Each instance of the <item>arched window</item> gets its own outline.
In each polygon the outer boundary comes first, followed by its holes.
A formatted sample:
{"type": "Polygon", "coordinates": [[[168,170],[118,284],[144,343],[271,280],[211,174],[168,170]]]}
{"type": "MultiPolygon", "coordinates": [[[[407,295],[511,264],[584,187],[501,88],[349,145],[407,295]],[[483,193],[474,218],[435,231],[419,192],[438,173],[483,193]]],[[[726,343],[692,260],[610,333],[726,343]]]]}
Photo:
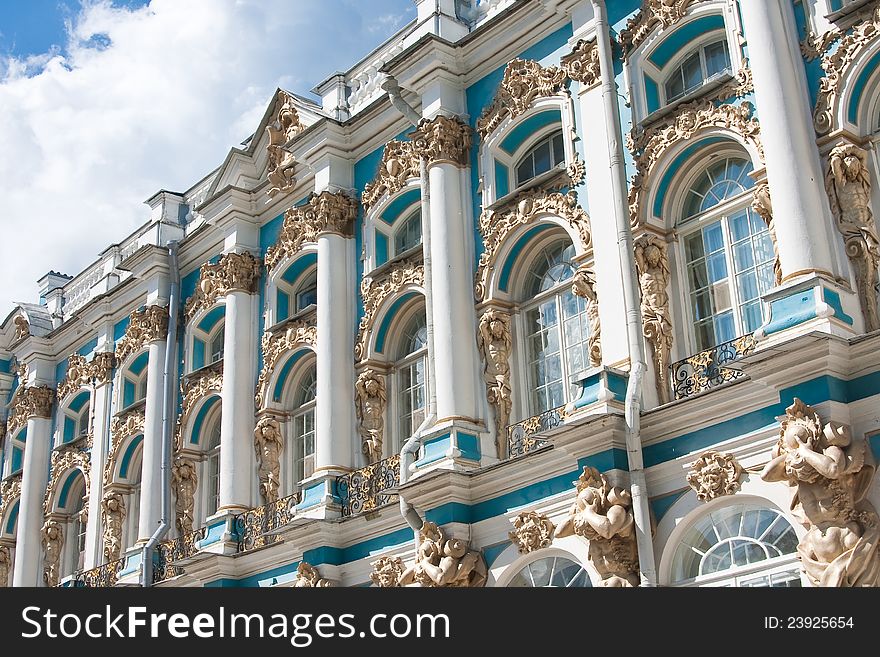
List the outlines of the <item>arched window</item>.
{"type": "Polygon", "coordinates": [[[122,396],[121,405],[123,409],[138,403],[146,399],[147,394],[148,376],[148,360],[149,356],[147,351],[143,351],[135,358],[131,362],[124,370],[122,377],[122,396]]]}
{"type": "Polygon", "coordinates": [[[680,228],[684,247],[690,311],[696,349],[700,351],[754,331],[762,324],[764,317],[760,296],[774,285],[774,250],[768,228],[760,216],[750,208],[751,196],[746,193],[755,183],[748,175],[752,169],[751,162],[741,157],[730,156],[717,159],[698,174],[686,193],[680,228]]]}
{"type": "Polygon", "coordinates": [[[690,93],[720,74],[730,71],[731,63],[726,39],[718,39],[702,46],[686,55],[679,65],[675,67],[667,77],[664,84],[665,96],[665,103],[670,103],[690,93]]]}
{"type": "Polygon", "coordinates": [[[24,452],[26,445],[26,427],[18,431],[10,440],[10,451],[7,469],[5,476],[10,476],[22,471],[23,466],[24,452]]]}
{"type": "Polygon", "coordinates": [[[317,270],[313,270],[310,274],[305,277],[298,287],[295,294],[297,312],[303,310],[308,307],[313,305],[317,305],[317,270]]]}
{"type": "Polygon", "coordinates": [[[85,483],[81,474],[70,474],[77,479],[66,492],[64,508],[60,509],[65,515],[63,531],[64,535],[63,554],[60,572],[62,577],[70,575],[83,569],[84,563],[86,525],[82,513],[86,503],[85,496],[85,483]]]}
{"type": "Polygon", "coordinates": [[[409,319],[404,329],[397,353],[398,357],[394,365],[394,378],[396,394],[397,424],[397,440],[393,450],[398,453],[402,446],[414,433],[426,418],[428,373],[427,352],[427,331],[425,313],[421,311],[409,319]]]}
{"type": "Polygon", "coordinates": [[[529,563],[516,573],[506,586],[511,587],[591,587],[592,585],[589,577],[583,566],[567,558],[559,556],[549,556],[529,563]]]}
{"type": "Polygon", "coordinates": [[[523,312],[525,331],[530,416],[564,405],[569,399],[569,376],[589,368],[589,326],[585,299],[572,294],[570,281],[577,267],[572,262],[575,252],[570,240],[558,240],[543,248],[533,260],[525,282],[523,312]]]}
{"type": "Polygon", "coordinates": [[[540,140],[520,159],[515,168],[516,174],[516,182],[517,188],[535,177],[552,169],[561,163],[565,163],[565,156],[562,130],[558,130],[540,140]]]}
{"type": "Polygon", "coordinates": [[[210,355],[209,362],[212,364],[222,359],[224,354],[225,327],[223,323],[221,323],[219,329],[216,330],[210,339],[210,355]]]}
{"type": "Polygon", "coordinates": [[[672,566],[672,583],[676,585],[698,585],[752,587],[801,587],[800,568],[797,552],[798,538],[793,527],[778,510],[751,504],[735,504],[711,511],[699,518],[685,533],[674,554],[672,566]]]}
{"type": "Polygon", "coordinates": [[[61,426],[62,442],[67,443],[81,438],[89,434],[90,430],[90,393],[87,391],[80,391],[67,403],[63,410],[61,426]]]}
{"type": "Polygon", "coordinates": [[[292,494],[301,482],[313,474],[314,470],[315,428],[315,410],[317,381],[315,364],[311,364],[299,378],[293,398],[292,421],[293,432],[291,449],[286,450],[287,454],[287,471],[294,476],[288,478],[287,495],[292,494]]]}
{"type": "Polygon", "coordinates": [[[398,256],[422,243],[422,236],[421,211],[418,209],[404,220],[401,225],[396,231],[394,237],[394,256],[398,256]]]}
{"type": "Polygon", "coordinates": [[[205,442],[206,461],[203,481],[205,482],[205,507],[204,520],[216,513],[219,507],[220,487],[220,460],[221,438],[221,412],[216,412],[211,419],[205,442]]]}
{"type": "Polygon", "coordinates": [[[125,551],[131,547],[137,542],[139,531],[139,518],[141,499],[142,461],[142,441],[141,445],[132,456],[130,465],[128,467],[128,482],[129,490],[125,504],[126,515],[124,521],[124,528],[122,540],[122,550],[120,554],[124,555],[125,551]]]}
{"type": "Polygon", "coordinates": [[[75,436],[78,438],[86,436],[90,430],[89,422],[90,416],[90,403],[87,401],[77,416],[75,422],[75,436]]]}

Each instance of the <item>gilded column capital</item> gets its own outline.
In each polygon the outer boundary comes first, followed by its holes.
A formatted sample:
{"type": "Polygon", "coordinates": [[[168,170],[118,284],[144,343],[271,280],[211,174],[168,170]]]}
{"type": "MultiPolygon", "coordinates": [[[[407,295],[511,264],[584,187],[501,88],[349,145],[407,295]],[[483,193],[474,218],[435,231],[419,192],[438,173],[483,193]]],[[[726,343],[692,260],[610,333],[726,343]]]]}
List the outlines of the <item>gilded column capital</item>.
{"type": "Polygon", "coordinates": [[[156,305],[152,305],[145,308],[136,310],[131,313],[129,324],[122,339],[116,347],[115,354],[118,362],[122,362],[130,355],[136,352],[149,343],[166,339],[168,331],[169,317],[167,308],[156,305]]]}
{"type": "Polygon", "coordinates": [[[409,135],[415,146],[416,150],[424,155],[428,167],[438,164],[447,163],[462,167],[467,166],[469,153],[472,143],[472,129],[459,118],[439,115],[432,119],[424,119],[420,120],[415,131],[409,135]]]}
{"type": "Polygon", "coordinates": [[[14,404],[7,421],[7,428],[10,433],[25,425],[30,418],[50,418],[53,404],[56,396],[53,388],[44,385],[27,387],[21,393],[16,395],[14,404]]]}
{"type": "Polygon", "coordinates": [[[199,312],[210,307],[220,299],[235,291],[240,291],[249,294],[258,293],[262,261],[249,252],[231,252],[222,255],[217,263],[208,263],[202,266],[195,293],[185,302],[185,315],[188,321],[199,312]]]}
{"type": "Polygon", "coordinates": [[[332,192],[325,190],[318,194],[314,194],[310,197],[309,205],[314,215],[317,236],[326,233],[332,233],[347,237],[354,237],[354,223],[357,216],[357,200],[344,192],[332,192]]]}
{"type": "Polygon", "coordinates": [[[114,352],[100,352],[95,354],[92,360],[89,364],[90,375],[96,386],[105,384],[111,381],[113,369],[117,366],[116,356],[114,352]]]}

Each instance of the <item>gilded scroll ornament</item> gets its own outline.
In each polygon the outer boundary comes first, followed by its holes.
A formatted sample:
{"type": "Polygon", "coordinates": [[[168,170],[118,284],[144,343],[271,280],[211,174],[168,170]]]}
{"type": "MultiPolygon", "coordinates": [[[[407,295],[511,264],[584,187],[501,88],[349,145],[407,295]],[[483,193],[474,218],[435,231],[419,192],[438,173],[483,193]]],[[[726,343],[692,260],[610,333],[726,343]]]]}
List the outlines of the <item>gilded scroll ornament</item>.
{"type": "Polygon", "coordinates": [[[321,588],[326,587],[331,587],[332,583],[328,580],[321,577],[317,568],[305,562],[301,562],[297,569],[297,575],[292,585],[294,587],[304,587],[308,588],[315,587],[321,588]]]}
{"type": "Polygon", "coordinates": [[[596,469],[588,466],[576,482],[577,492],[576,500],[570,509],[568,517],[556,528],[556,537],[560,538],[572,535],[577,535],[589,540],[589,558],[602,579],[601,585],[609,587],[634,587],[639,585],[639,568],[631,494],[627,489],[611,486],[607,478],[596,469]]]}
{"type": "Polygon", "coordinates": [[[66,445],[53,450],[51,454],[50,476],[43,502],[44,515],[48,515],[51,510],[51,502],[54,495],[58,493],[58,489],[62,483],[62,478],[73,469],[80,470],[84,479],[85,488],[83,497],[87,500],[89,495],[91,471],[90,473],[91,462],[89,453],[70,445],[66,445]]]}
{"type": "Polygon", "coordinates": [[[110,447],[103,475],[103,482],[105,486],[110,484],[119,458],[122,445],[127,438],[143,433],[145,422],[145,414],[143,408],[139,408],[121,416],[117,416],[112,419],[110,426],[110,447]]]}
{"type": "Polygon", "coordinates": [[[871,186],[866,151],[851,143],[843,143],[834,147],[829,154],[825,185],[831,204],[832,213],[839,231],[843,236],[846,252],[853,266],[857,289],[865,321],[865,331],[870,332],[880,328],[877,303],[878,268],[880,268],[880,243],[870,204],[871,186]]]}
{"type": "Polygon", "coordinates": [[[414,565],[406,569],[401,576],[400,581],[401,586],[416,584],[422,587],[483,587],[487,579],[487,566],[480,551],[471,550],[467,541],[455,538],[446,538],[444,532],[433,522],[425,521],[419,533],[418,546],[414,565]]]}
{"type": "Polygon", "coordinates": [[[255,398],[256,409],[260,409],[268,392],[267,388],[275,368],[283,355],[303,345],[313,348],[317,345],[317,329],[315,325],[301,320],[295,320],[286,324],[284,328],[275,332],[265,332],[262,337],[261,344],[263,359],[263,365],[257,383],[257,392],[255,398]]]}
{"type": "Polygon", "coordinates": [[[59,400],[65,399],[67,395],[91,383],[91,377],[88,364],[85,357],[79,354],[71,354],[68,358],[66,373],[64,379],[57,385],[57,396],[59,400]]]}
{"type": "Polygon", "coordinates": [[[743,469],[733,455],[710,450],[704,453],[692,464],[687,476],[688,483],[695,492],[699,500],[705,502],[722,496],[735,494],[739,490],[743,469]]]}
{"type": "Polygon", "coordinates": [[[370,578],[374,585],[381,588],[400,587],[400,580],[405,569],[404,563],[400,557],[393,557],[383,556],[371,564],[373,568],[370,578]]]}
{"type": "Polygon", "coordinates": [[[130,315],[129,323],[122,338],[116,347],[115,353],[117,361],[121,363],[130,355],[135,353],[151,342],[163,340],[167,337],[169,321],[167,308],[156,305],[152,305],[145,308],[133,311],[130,315]]]}
{"type": "Polygon", "coordinates": [[[294,156],[283,148],[287,143],[303,131],[304,127],[301,122],[292,97],[281,90],[276,100],[277,109],[265,128],[268,140],[267,148],[267,178],[271,186],[267,193],[270,198],[274,198],[277,194],[288,192],[295,186],[295,168],[296,164],[294,156]]]}
{"type": "Polygon", "coordinates": [[[602,360],[601,345],[601,332],[598,301],[596,290],[596,279],[594,271],[586,265],[582,265],[575,273],[572,284],[572,292],[585,300],[590,333],[587,343],[588,347],[590,367],[600,367],[602,360]]]}
{"type": "Polygon", "coordinates": [[[60,571],[64,537],[63,527],[55,518],[46,519],[40,533],[43,550],[43,580],[47,587],[57,587],[60,579],[60,571]]]}
{"type": "Polygon", "coordinates": [[[188,426],[189,419],[198,401],[212,394],[218,395],[222,393],[224,362],[221,360],[184,378],[181,383],[181,393],[182,397],[181,412],[178,417],[175,436],[175,451],[179,451],[183,445],[183,429],[188,426]]]}
{"type": "Polygon", "coordinates": [[[533,511],[520,513],[513,521],[514,530],[509,533],[510,540],[516,545],[520,553],[525,554],[551,546],[555,527],[546,515],[533,511]]]}
{"type": "Polygon", "coordinates": [[[122,535],[123,523],[126,516],[125,500],[122,494],[116,491],[107,491],[101,502],[101,506],[103,533],[103,547],[104,557],[106,562],[114,561],[120,558],[122,547],[122,535]]]}
{"type": "Polygon", "coordinates": [[[814,586],[833,587],[880,587],[880,520],[867,498],[875,468],[866,439],[853,437],[848,426],[833,422],[824,423],[816,410],[795,398],[781,423],[780,436],[761,475],[765,481],[786,481],[790,487],[792,495],[792,512],[808,531],[798,544],[797,550],[808,578],[814,586]]]}
{"type": "Polygon", "coordinates": [[[256,456],[260,494],[265,504],[274,504],[278,499],[278,493],[280,486],[280,466],[284,443],[279,423],[275,418],[266,416],[261,418],[256,424],[254,431],[254,444],[256,456]]]}
{"type": "Polygon", "coordinates": [[[16,475],[8,476],[0,482],[0,521],[8,517],[8,513],[11,509],[13,504],[20,498],[21,490],[21,472],[16,475]]]}
{"type": "Polygon", "coordinates": [[[635,258],[639,277],[643,334],[651,346],[653,361],[656,373],[656,384],[658,396],[662,404],[670,401],[670,387],[668,379],[668,370],[673,342],[673,328],[669,303],[668,288],[670,277],[670,272],[666,245],[663,240],[653,234],[644,234],[635,240],[635,258]]]}
{"type": "Polygon", "coordinates": [[[571,53],[561,58],[561,66],[566,75],[573,80],[579,81],[586,88],[590,88],[600,83],[600,66],[597,42],[595,38],[588,40],[581,39],[577,42],[571,53]]]}
{"type": "Polygon", "coordinates": [[[234,291],[239,291],[254,295],[258,291],[261,266],[261,260],[248,252],[230,252],[221,256],[217,263],[207,263],[202,265],[195,293],[187,299],[185,306],[185,315],[188,322],[199,312],[209,308],[222,298],[234,291]]]}
{"type": "Polygon", "coordinates": [[[637,47],[657,28],[664,29],[671,26],[685,16],[690,6],[702,0],[645,0],[639,12],[629,19],[625,28],[620,32],[619,41],[627,54],[637,47]]]}
{"type": "Polygon", "coordinates": [[[198,483],[198,477],[196,465],[192,460],[178,456],[174,460],[171,473],[171,483],[175,496],[175,523],[180,536],[193,532],[195,494],[198,483]]]}
{"type": "Polygon", "coordinates": [[[432,119],[421,119],[416,128],[409,136],[414,144],[415,149],[425,157],[427,166],[444,163],[450,163],[462,167],[467,165],[469,153],[472,143],[472,129],[459,118],[439,115],[432,119]]]}
{"type": "Polygon", "coordinates": [[[12,568],[12,557],[9,547],[5,545],[0,545],[0,588],[5,588],[9,586],[10,582],[10,575],[12,568]]]}
{"type": "Polygon", "coordinates": [[[495,309],[489,309],[480,317],[477,337],[478,347],[484,363],[483,374],[489,404],[493,407],[495,415],[496,442],[497,458],[502,459],[507,458],[507,431],[512,405],[511,370],[509,361],[512,349],[511,315],[495,309]]]}
{"type": "Polygon", "coordinates": [[[387,403],[387,396],[384,376],[371,369],[366,369],[358,375],[355,386],[356,413],[359,425],[362,442],[362,450],[371,464],[382,460],[383,455],[384,414],[387,403]]]}
{"type": "Polygon", "coordinates": [[[376,178],[365,186],[361,199],[365,211],[369,211],[377,201],[386,194],[393,195],[405,187],[408,180],[420,177],[420,156],[412,141],[394,141],[386,143],[376,178]]]}
{"type": "Polygon", "coordinates": [[[767,226],[773,247],[774,255],[774,279],[776,285],[780,285],[782,281],[782,272],[776,235],[772,212],[772,206],[768,182],[765,181],[758,184],[754,189],[751,207],[763,220],[767,226]]]}

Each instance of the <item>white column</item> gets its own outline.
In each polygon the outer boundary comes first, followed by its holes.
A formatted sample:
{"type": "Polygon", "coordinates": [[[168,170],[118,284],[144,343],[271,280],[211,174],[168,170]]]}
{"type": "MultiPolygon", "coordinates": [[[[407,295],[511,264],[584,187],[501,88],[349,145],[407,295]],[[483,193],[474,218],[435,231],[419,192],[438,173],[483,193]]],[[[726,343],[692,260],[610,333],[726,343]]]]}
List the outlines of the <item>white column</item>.
{"type": "Polygon", "coordinates": [[[353,265],[355,261],[354,241],[337,233],[325,232],[318,236],[317,369],[315,470],[315,474],[333,470],[345,470],[353,466],[355,430],[354,421],[354,362],[353,358],[354,336],[353,301],[355,297],[353,265]]]}
{"type": "Polygon", "coordinates": [[[788,0],[764,0],[740,3],[740,7],[747,40],[750,65],[753,77],[768,179],[772,201],[774,224],[783,276],[787,280],[803,274],[819,273],[833,276],[840,273],[832,247],[835,242],[828,198],[823,187],[823,177],[812,122],[804,72],[793,27],[792,9],[788,0]]]}
{"type": "Polygon", "coordinates": [[[138,541],[147,541],[159,525],[161,518],[161,498],[162,476],[161,470],[162,448],[163,384],[166,339],[150,342],[148,350],[147,394],[146,398],[144,434],[142,452],[141,490],[138,530],[138,541]]]}
{"type": "Polygon", "coordinates": [[[89,570],[103,563],[103,554],[101,548],[102,533],[101,520],[101,501],[103,494],[103,474],[110,440],[109,427],[109,415],[112,387],[109,379],[105,382],[99,382],[95,389],[93,400],[94,416],[92,446],[90,457],[90,484],[84,560],[84,569],[89,570]]]}
{"type": "Polygon", "coordinates": [[[238,288],[229,292],[226,297],[224,349],[224,371],[222,391],[219,510],[235,511],[250,508],[252,500],[252,479],[254,467],[253,431],[255,426],[254,405],[254,394],[257,338],[254,324],[255,310],[255,296],[238,288]]]}
{"type": "Polygon", "coordinates": [[[43,585],[42,568],[42,549],[40,531],[44,522],[43,503],[48,482],[49,456],[52,438],[51,433],[51,419],[42,417],[30,417],[27,423],[27,436],[23,462],[22,485],[17,524],[16,541],[16,554],[13,578],[13,587],[31,587],[43,585]]]}

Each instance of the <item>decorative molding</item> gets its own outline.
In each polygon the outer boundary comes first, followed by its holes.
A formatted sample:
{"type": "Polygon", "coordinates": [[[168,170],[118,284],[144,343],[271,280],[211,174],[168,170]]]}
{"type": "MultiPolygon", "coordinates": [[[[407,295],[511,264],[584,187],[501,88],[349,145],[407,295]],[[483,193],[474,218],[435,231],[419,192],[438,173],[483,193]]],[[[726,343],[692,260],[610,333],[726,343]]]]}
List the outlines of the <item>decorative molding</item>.
{"type": "Polygon", "coordinates": [[[408,180],[415,178],[420,178],[420,155],[413,142],[392,140],[385,144],[377,175],[372,181],[366,184],[360,200],[366,213],[386,194],[392,195],[404,188],[408,180]]]}
{"type": "Polygon", "coordinates": [[[55,390],[47,386],[32,386],[22,389],[21,394],[17,394],[7,420],[7,431],[11,434],[26,424],[29,418],[51,418],[52,407],[55,401],[55,390]]]}
{"type": "Polygon", "coordinates": [[[669,27],[685,16],[690,6],[703,0],[645,0],[639,12],[629,19],[624,30],[620,32],[619,41],[626,55],[639,46],[658,26],[662,29],[669,27]]]}
{"type": "Polygon", "coordinates": [[[387,403],[385,377],[369,367],[358,375],[355,386],[355,393],[356,411],[362,443],[362,450],[371,464],[381,461],[383,457],[384,414],[387,403]]]}
{"type": "MultiPolygon", "coordinates": [[[[83,498],[88,501],[90,486],[90,468],[91,464],[90,455],[86,452],[70,445],[64,445],[52,451],[49,482],[47,486],[43,504],[44,515],[49,515],[51,511],[51,500],[56,493],[56,489],[61,483],[61,477],[72,469],[79,469],[83,475],[85,486],[83,498]]],[[[86,504],[84,509],[88,509],[86,504]]]]}
{"type": "Polygon", "coordinates": [[[846,252],[852,264],[856,281],[856,286],[864,318],[866,333],[880,329],[877,300],[878,270],[880,266],[880,242],[871,208],[871,184],[866,151],[852,143],[844,142],[835,146],[829,154],[825,185],[830,200],[831,208],[837,227],[843,238],[846,252]]]}
{"type": "Polygon", "coordinates": [[[517,546],[520,553],[525,554],[551,546],[555,527],[546,515],[532,511],[522,512],[513,520],[514,530],[509,533],[510,540],[517,546]]]}
{"type": "Polygon", "coordinates": [[[295,182],[295,171],[296,163],[294,155],[285,150],[284,146],[303,131],[304,127],[301,122],[292,97],[284,91],[279,91],[275,103],[277,108],[265,129],[268,138],[267,151],[267,178],[271,186],[267,191],[268,197],[273,198],[280,193],[285,193],[293,189],[295,182]]]}
{"type": "Polygon", "coordinates": [[[843,81],[848,76],[851,64],[880,37],[880,5],[871,10],[870,16],[855,24],[850,32],[841,38],[833,52],[822,55],[821,66],[826,74],[820,79],[816,105],[813,114],[814,128],[819,135],[827,134],[835,127],[832,112],[838,101],[843,81]]]}
{"type": "Polygon", "coordinates": [[[834,422],[824,423],[815,409],[795,398],[782,421],[778,440],[771,453],[771,458],[759,476],[767,482],[785,481],[792,492],[792,512],[808,530],[797,547],[803,569],[814,586],[831,587],[880,587],[880,520],[867,498],[875,470],[865,438],[853,438],[849,426],[834,422]]]}
{"type": "Polygon", "coordinates": [[[0,588],[8,588],[10,583],[9,578],[12,568],[12,558],[10,548],[5,545],[0,545],[0,588]]]}
{"type": "Polygon", "coordinates": [[[370,575],[370,579],[376,587],[384,588],[395,587],[400,587],[400,580],[405,569],[404,563],[400,557],[393,557],[383,556],[376,561],[371,563],[373,570],[370,575]]]}
{"type": "Polygon", "coordinates": [[[64,531],[60,522],[53,518],[48,518],[41,529],[40,534],[43,551],[43,580],[47,587],[57,587],[59,582],[61,562],[64,540],[64,531]]]}
{"type": "Polygon", "coordinates": [[[587,89],[599,84],[601,80],[599,55],[596,37],[589,40],[580,39],[576,44],[571,53],[562,57],[560,62],[562,69],[568,78],[580,82],[587,89]]]}
{"type": "Polygon", "coordinates": [[[263,334],[261,341],[261,351],[263,358],[263,365],[256,385],[255,406],[259,411],[261,407],[268,391],[268,386],[274,370],[282,355],[298,347],[304,345],[314,349],[317,344],[317,327],[313,324],[300,320],[295,320],[285,325],[284,330],[280,330],[273,333],[268,331],[263,334]]]}
{"type": "Polygon", "coordinates": [[[601,330],[599,312],[599,307],[596,289],[596,275],[592,268],[582,264],[574,274],[572,285],[572,293],[586,300],[585,301],[590,333],[588,340],[590,367],[600,367],[602,362],[601,341],[601,330]]]}
{"type": "Polygon", "coordinates": [[[488,402],[494,408],[496,433],[495,437],[497,456],[502,460],[507,457],[507,427],[509,423],[512,406],[512,396],[510,359],[513,343],[510,314],[494,309],[489,309],[480,317],[477,338],[478,347],[484,364],[483,373],[488,402]]]}
{"type": "Polygon", "coordinates": [[[424,156],[428,167],[438,164],[447,163],[462,167],[467,166],[469,154],[472,143],[472,130],[467,124],[457,117],[447,117],[443,115],[438,115],[432,119],[421,119],[416,128],[409,136],[413,143],[416,150],[424,156]]]}
{"type": "Polygon", "coordinates": [[[419,533],[415,564],[404,571],[399,580],[401,586],[416,584],[422,587],[483,587],[487,579],[487,567],[481,552],[469,549],[469,542],[454,537],[447,539],[443,531],[433,522],[425,521],[419,533]]]}
{"type": "Polygon", "coordinates": [[[577,496],[568,516],[556,530],[556,537],[560,538],[572,535],[577,535],[589,540],[589,558],[596,570],[602,578],[601,585],[608,587],[635,587],[639,585],[639,566],[631,494],[627,489],[611,486],[606,476],[588,465],[576,482],[577,496]]]}
{"type": "Polygon", "coordinates": [[[190,416],[198,401],[211,394],[221,395],[224,372],[224,362],[222,360],[185,377],[181,383],[181,411],[177,421],[175,441],[175,453],[184,447],[184,440],[183,433],[189,421],[190,416]]]}
{"type": "Polygon", "coordinates": [[[578,234],[583,251],[588,251],[592,248],[590,219],[586,212],[578,205],[576,194],[571,191],[567,193],[553,192],[538,188],[518,194],[510,203],[496,210],[484,210],[481,214],[478,227],[483,241],[483,252],[480,256],[477,269],[474,295],[478,302],[488,297],[489,279],[495,267],[499,251],[509,235],[517,229],[533,222],[545,215],[554,215],[564,220],[578,234]]]}
{"type": "Polygon", "coordinates": [[[152,305],[145,308],[133,311],[130,315],[130,321],[122,338],[116,346],[115,353],[118,364],[124,362],[128,356],[137,352],[149,343],[166,339],[168,331],[169,317],[167,308],[156,305],[152,305]]]}
{"type": "Polygon", "coordinates": [[[362,279],[360,290],[364,308],[364,313],[359,323],[357,337],[354,348],[356,361],[364,360],[367,353],[367,341],[376,318],[376,314],[385,300],[397,293],[407,286],[424,287],[424,269],[421,252],[395,263],[376,278],[367,275],[362,279]]]}
{"type": "MultiPolygon", "coordinates": [[[[476,123],[476,129],[483,140],[490,134],[508,117],[514,118],[526,112],[535,99],[560,95],[565,96],[569,95],[566,88],[568,77],[566,70],[553,66],[543,67],[537,61],[517,59],[508,63],[495,96],[491,104],[486,107],[476,123]]],[[[444,159],[457,159],[453,157],[444,159]]]]}
{"type": "Polygon", "coordinates": [[[566,168],[566,173],[569,179],[569,183],[572,187],[580,185],[585,180],[586,174],[586,166],[583,160],[580,159],[576,152],[572,161],[566,168]]]}
{"type": "Polygon", "coordinates": [[[670,387],[668,379],[668,370],[674,334],[669,303],[668,287],[670,278],[670,271],[666,243],[654,234],[646,233],[635,240],[634,248],[640,287],[643,334],[651,346],[653,361],[656,373],[656,387],[661,404],[670,402],[670,387]]]}
{"type": "Polygon", "coordinates": [[[196,464],[193,460],[178,456],[173,461],[171,476],[171,483],[175,496],[175,513],[176,527],[180,536],[189,534],[193,531],[195,494],[198,486],[198,476],[196,464]]]}
{"type": "Polygon", "coordinates": [[[317,568],[303,561],[299,565],[297,569],[297,575],[292,585],[294,587],[305,587],[309,588],[314,587],[320,588],[333,586],[331,581],[321,577],[317,568]]]}
{"type": "Polygon", "coordinates": [[[210,308],[220,299],[235,291],[240,291],[250,294],[257,294],[259,287],[259,281],[262,261],[249,252],[230,252],[221,256],[216,264],[208,263],[202,265],[195,293],[187,299],[185,306],[185,317],[188,322],[200,311],[210,308]]]}
{"type": "Polygon", "coordinates": [[[753,193],[753,200],[750,208],[759,215],[764,221],[768,228],[774,252],[774,273],[775,285],[780,285],[782,282],[782,272],[778,246],[772,212],[772,204],[768,182],[764,181],[756,186],[753,193]]]}
{"type": "Polygon", "coordinates": [[[844,34],[835,28],[818,35],[812,32],[808,31],[804,39],[800,43],[800,50],[803,57],[806,61],[811,61],[823,56],[833,43],[839,40],[844,34]]]}
{"type": "Polygon", "coordinates": [[[22,482],[21,471],[15,475],[7,477],[0,482],[0,521],[5,521],[10,510],[14,502],[20,498],[22,482]]]}
{"type": "Polygon", "coordinates": [[[110,425],[110,447],[103,475],[103,482],[105,486],[111,483],[117,460],[120,456],[119,452],[122,444],[127,438],[143,433],[145,424],[145,413],[143,408],[139,408],[131,412],[113,418],[110,425]]]}
{"type": "Polygon", "coordinates": [[[312,193],[306,204],[288,209],[285,213],[280,233],[276,242],[266,250],[265,259],[266,267],[271,272],[282,260],[299,252],[305,243],[316,242],[319,235],[325,233],[335,233],[347,238],[353,235],[354,222],[357,216],[357,200],[342,192],[334,193],[326,190],[318,194],[312,193]]]}
{"type": "Polygon", "coordinates": [[[651,176],[653,168],[670,147],[690,138],[699,132],[711,128],[722,128],[740,135],[744,140],[753,144],[763,162],[764,154],[760,134],[760,124],[752,116],[754,108],[750,102],[743,102],[737,105],[729,104],[715,105],[711,99],[704,98],[680,106],[675,113],[642,131],[627,136],[627,146],[633,155],[636,171],[631,181],[628,199],[631,222],[634,227],[642,223],[639,210],[644,205],[646,189],[644,185],[651,176]]]}
{"type": "Polygon", "coordinates": [[[102,535],[103,541],[103,551],[105,562],[117,561],[120,557],[122,546],[122,537],[123,523],[126,516],[126,507],[123,495],[117,491],[107,491],[104,495],[101,502],[101,516],[103,531],[102,535]]]}
{"type": "Polygon", "coordinates": [[[280,466],[284,443],[279,423],[274,417],[262,417],[257,422],[254,431],[254,444],[259,484],[259,491],[265,505],[274,504],[278,499],[278,493],[280,486],[280,466]]]}
{"type": "Polygon", "coordinates": [[[687,474],[687,482],[696,493],[697,497],[700,501],[706,502],[722,496],[735,494],[740,488],[740,480],[744,470],[732,454],[711,450],[704,453],[695,461],[691,464],[691,468],[687,474]]]}
{"type": "Polygon", "coordinates": [[[71,354],[68,358],[68,363],[65,377],[57,387],[57,399],[61,402],[70,394],[86,386],[93,385],[99,385],[109,382],[112,376],[112,371],[116,366],[117,360],[114,352],[102,352],[94,355],[93,359],[89,361],[83,356],[79,354],[71,354]]]}

